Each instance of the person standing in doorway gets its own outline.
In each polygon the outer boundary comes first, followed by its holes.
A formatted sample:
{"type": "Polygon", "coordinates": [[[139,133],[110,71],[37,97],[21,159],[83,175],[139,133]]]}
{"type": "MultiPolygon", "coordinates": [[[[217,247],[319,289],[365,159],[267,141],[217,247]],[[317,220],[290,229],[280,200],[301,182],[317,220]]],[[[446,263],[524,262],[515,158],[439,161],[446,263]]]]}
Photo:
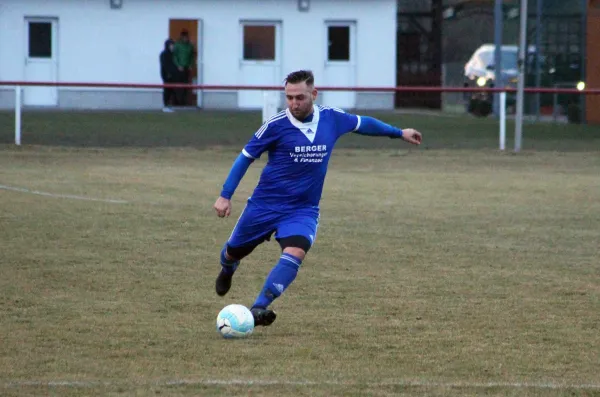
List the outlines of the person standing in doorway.
{"type": "MultiPolygon", "coordinates": [[[[188,30],[182,30],[179,39],[175,44],[174,49],[174,57],[179,73],[180,78],[179,82],[186,84],[191,83],[191,73],[194,63],[195,49],[189,38],[188,30]]],[[[182,89],[178,89],[178,99],[180,104],[183,105],[187,104],[187,101],[189,90],[184,88],[182,89]]]]}
{"type": "MultiPolygon", "coordinates": [[[[164,49],[160,54],[159,61],[160,59],[160,72],[162,80],[164,84],[175,83],[179,82],[179,73],[177,65],[175,63],[173,49],[174,51],[174,40],[169,39],[164,42],[164,49]]],[[[165,87],[163,89],[163,112],[167,112],[169,113],[173,112],[171,106],[178,104],[175,88],[165,87]]]]}

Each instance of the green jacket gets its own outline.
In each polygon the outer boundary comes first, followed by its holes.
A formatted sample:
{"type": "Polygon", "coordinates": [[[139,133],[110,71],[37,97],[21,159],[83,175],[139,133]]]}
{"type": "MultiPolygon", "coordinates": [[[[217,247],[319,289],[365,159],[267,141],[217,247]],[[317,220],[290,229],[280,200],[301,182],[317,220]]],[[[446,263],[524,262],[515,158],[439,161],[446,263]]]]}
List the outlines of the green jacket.
{"type": "Polygon", "coordinates": [[[185,43],[181,41],[177,41],[174,46],[174,58],[175,64],[179,67],[192,67],[194,63],[194,45],[190,42],[185,43]]]}

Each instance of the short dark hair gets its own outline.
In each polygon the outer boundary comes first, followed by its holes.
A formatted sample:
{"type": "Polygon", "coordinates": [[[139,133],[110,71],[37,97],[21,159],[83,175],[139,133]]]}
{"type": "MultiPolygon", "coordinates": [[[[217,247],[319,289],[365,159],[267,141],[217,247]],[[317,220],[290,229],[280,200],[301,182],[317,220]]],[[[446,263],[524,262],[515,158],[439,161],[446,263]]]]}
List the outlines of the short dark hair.
{"type": "Polygon", "coordinates": [[[314,85],[314,75],[312,71],[308,70],[301,70],[290,73],[287,76],[284,80],[285,84],[289,83],[292,84],[297,84],[302,82],[306,82],[306,84],[310,86],[314,85]]]}

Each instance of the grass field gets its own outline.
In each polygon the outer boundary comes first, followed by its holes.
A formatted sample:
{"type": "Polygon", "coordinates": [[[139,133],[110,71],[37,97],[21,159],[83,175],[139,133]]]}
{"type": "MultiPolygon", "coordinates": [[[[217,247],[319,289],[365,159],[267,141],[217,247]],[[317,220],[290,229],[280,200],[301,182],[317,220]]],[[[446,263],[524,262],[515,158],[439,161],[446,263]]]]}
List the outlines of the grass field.
{"type": "MultiPolygon", "coordinates": [[[[201,149],[217,146],[233,147],[237,150],[245,143],[260,124],[260,114],[256,112],[183,112],[175,114],[165,114],[157,112],[78,112],[31,111],[23,113],[22,142],[27,145],[83,147],[184,147],[201,149]]],[[[480,119],[458,115],[436,115],[431,112],[420,114],[378,113],[368,112],[363,114],[372,115],[395,125],[417,128],[427,135],[422,150],[437,149],[498,149],[498,122],[490,118],[480,119]]],[[[600,125],[578,125],[543,123],[527,123],[524,127],[523,149],[549,151],[600,151],[600,125]]],[[[368,139],[358,136],[347,136],[338,142],[337,148],[381,149],[390,147],[389,139],[368,139]]],[[[0,144],[14,143],[14,115],[10,112],[0,112],[0,144]]],[[[514,122],[507,120],[507,148],[513,149],[514,122]]]]}
{"type": "Polygon", "coordinates": [[[184,113],[175,116],[150,113],[26,113],[24,142],[34,146],[12,147],[11,114],[0,113],[0,207],[0,396],[32,395],[323,396],[453,395],[468,396],[600,396],[600,129],[589,126],[526,125],[524,151],[517,155],[496,152],[496,124],[491,120],[382,114],[384,120],[422,129],[426,147],[417,150],[386,138],[344,137],[333,155],[323,197],[318,241],[303,264],[297,280],[274,306],[279,315],[272,327],[258,329],[248,340],[226,341],[215,332],[215,316],[226,303],[251,304],[279,254],[277,244],[267,242],[242,263],[230,294],[221,299],[213,292],[219,252],[257,180],[264,161],[253,164],[234,197],[234,214],[228,219],[218,219],[211,209],[232,161],[259,122],[257,113],[184,113]]]}

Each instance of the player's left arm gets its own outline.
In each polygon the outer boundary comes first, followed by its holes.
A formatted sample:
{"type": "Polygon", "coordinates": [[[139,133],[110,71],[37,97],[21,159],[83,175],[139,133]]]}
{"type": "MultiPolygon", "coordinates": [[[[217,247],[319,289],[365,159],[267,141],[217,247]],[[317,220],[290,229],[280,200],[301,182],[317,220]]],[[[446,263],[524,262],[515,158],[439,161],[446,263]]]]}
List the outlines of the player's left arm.
{"type": "Polygon", "coordinates": [[[416,130],[411,128],[401,129],[369,116],[360,116],[335,110],[338,127],[342,134],[346,132],[353,132],[361,135],[374,136],[386,136],[392,138],[399,138],[416,145],[420,145],[422,138],[421,133],[416,130]]]}

